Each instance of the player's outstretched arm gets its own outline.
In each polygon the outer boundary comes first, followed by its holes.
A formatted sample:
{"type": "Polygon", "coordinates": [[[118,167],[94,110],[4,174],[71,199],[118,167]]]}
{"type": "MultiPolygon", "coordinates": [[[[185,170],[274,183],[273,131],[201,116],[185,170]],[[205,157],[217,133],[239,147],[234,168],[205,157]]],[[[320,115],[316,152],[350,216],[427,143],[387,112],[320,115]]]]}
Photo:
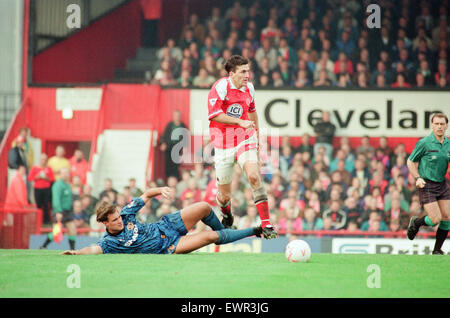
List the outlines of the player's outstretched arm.
{"type": "Polygon", "coordinates": [[[173,190],[169,187],[160,187],[158,188],[152,188],[148,189],[142,194],[140,198],[146,203],[152,198],[156,196],[161,195],[165,198],[167,199],[171,199],[173,195],[173,190]]]}
{"type": "Polygon", "coordinates": [[[86,247],[79,250],[67,250],[61,253],[60,255],[80,255],[99,254],[103,254],[103,252],[102,248],[98,245],[94,245],[92,246],[86,247]]]}

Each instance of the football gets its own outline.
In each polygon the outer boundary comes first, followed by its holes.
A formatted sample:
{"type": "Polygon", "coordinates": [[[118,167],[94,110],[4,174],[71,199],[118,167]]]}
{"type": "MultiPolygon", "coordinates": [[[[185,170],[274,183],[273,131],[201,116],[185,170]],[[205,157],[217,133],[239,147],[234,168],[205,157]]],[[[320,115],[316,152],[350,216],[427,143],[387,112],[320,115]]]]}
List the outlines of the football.
{"type": "Polygon", "coordinates": [[[285,251],[285,255],[289,262],[307,262],[310,260],[311,254],[311,249],[308,243],[302,240],[291,240],[287,245],[285,251]]]}

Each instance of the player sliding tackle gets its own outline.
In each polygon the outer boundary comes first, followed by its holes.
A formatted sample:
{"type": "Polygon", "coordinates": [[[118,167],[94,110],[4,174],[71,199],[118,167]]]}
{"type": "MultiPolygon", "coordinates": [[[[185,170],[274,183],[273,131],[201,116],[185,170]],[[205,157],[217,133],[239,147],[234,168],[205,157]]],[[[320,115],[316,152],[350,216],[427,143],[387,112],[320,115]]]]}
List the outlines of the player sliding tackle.
{"type": "Polygon", "coordinates": [[[215,165],[218,189],[217,200],[223,216],[222,223],[227,227],[231,227],[233,223],[233,216],[230,209],[231,191],[231,183],[234,170],[234,164],[237,162],[246,174],[253,192],[254,201],[260,217],[263,234],[266,239],[276,238],[277,234],[269,219],[269,213],[267,195],[259,170],[259,156],[258,152],[259,144],[258,119],[254,99],[255,91],[253,86],[249,81],[250,68],[248,59],[238,55],[233,55],[225,62],[225,68],[229,76],[220,79],[213,84],[208,96],[208,117],[210,121],[210,129],[211,141],[215,149],[215,165]]]}
{"type": "Polygon", "coordinates": [[[173,191],[167,187],[148,189],[141,197],[135,199],[121,210],[115,205],[104,202],[96,209],[97,221],[103,223],[107,229],[103,238],[95,245],[78,250],[70,250],[60,253],[64,255],[107,254],[123,253],[176,254],[188,253],[210,244],[227,244],[243,238],[255,235],[259,237],[262,235],[262,228],[258,227],[239,230],[227,229],[222,225],[209,204],[202,202],[196,203],[181,210],[164,216],[160,221],[148,224],[141,223],[136,220],[136,213],[153,197],[160,195],[170,199],[173,191]],[[190,235],[186,235],[200,220],[213,229],[190,235]]]}

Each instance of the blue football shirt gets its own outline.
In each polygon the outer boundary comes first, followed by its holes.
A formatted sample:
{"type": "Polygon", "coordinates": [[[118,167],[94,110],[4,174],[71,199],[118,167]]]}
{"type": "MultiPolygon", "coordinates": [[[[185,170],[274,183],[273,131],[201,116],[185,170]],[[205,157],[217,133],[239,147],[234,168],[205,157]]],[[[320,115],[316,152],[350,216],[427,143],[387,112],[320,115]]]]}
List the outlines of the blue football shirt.
{"type": "Polygon", "coordinates": [[[123,208],[120,214],[124,224],[124,229],[119,233],[115,235],[106,232],[103,238],[97,243],[102,249],[104,254],[131,253],[140,253],[163,254],[169,253],[168,249],[170,246],[173,251],[173,246],[179,239],[182,236],[165,221],[159,221],[154,223],[146,224],[138,222],[136,218],[136,214],[145,204],[141,198],[134,198],[133,201],[123,208]]]}

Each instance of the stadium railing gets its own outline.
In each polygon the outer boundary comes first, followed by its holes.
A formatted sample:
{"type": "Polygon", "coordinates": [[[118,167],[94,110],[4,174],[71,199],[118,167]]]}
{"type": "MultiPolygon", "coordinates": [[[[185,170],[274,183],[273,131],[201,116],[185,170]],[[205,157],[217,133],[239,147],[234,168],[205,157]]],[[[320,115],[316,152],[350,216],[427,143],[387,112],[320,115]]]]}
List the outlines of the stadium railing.
{"type": "MultiPolygon", "coordinates": [[[[406,230],[396,232],[382,231],[356,231],[334,230],[306,230],[301,232],[291,231],[288,232],[284,231],[279,231],[278,234],[281,235],[311,236],[315,236],[319,238],[324,237],[338,236],[339,237],[355,237],[376,238],[374,237],[383,238],[406,238],[406,230]]],[[[80,234],[87,234],[91,232],[104,232],[104,229],[94,229],[87,227],[85,228],[77,228],[77,232],[80,234]]],[[[425,238],[434,237],[436,232],[419,232],[416,237],[425,238]]],[[[40,233],[48,233],[52,231],[52,228],[48,227],[44,227],[40,228],[40,233]]],[[[64,227],[63,232],[68,232],[64,227]]]]}
{"type": "Polygon", "coordinates": [[[5,206],[3,203],[0,203],[0,248],[14,248],[25,249],[29,247],[29,239],[31,234],[40,234],[40,231],[42,223],[42,210],[37,208],[35,205],[31,205],[24,208],[13,208],[5,206]]]}
{"type": "MultiPolygon", "coordinates": [[[[278,234],[281,235],[286,235],[311,236],[315,236],[319,238],[324,237],[338,236],[341,237],[354,237],[377,238],[407,238],[406,230],[396,232],[384,231],[357,231],[335,230],[305,230],[303,231],[279,231],[278,234]]],[[[417,232],[417,237],[427,238],[435,236],[435,232],[417,232]]]]}

